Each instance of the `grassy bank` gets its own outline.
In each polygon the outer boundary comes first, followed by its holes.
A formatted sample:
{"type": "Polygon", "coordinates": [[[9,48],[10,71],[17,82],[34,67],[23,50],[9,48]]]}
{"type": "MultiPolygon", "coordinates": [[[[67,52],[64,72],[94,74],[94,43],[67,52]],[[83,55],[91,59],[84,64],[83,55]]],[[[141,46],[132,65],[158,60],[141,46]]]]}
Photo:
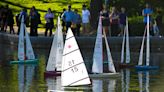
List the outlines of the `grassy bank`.
{"type": "Polygon", "coordinates": [[[67,7],[70,3],[71,4],[73,9],[78,9],[80,14],[82,9],[82,4],[86,3],[86,5],[87,3],[88,5],[90,0],[1,0],[0,3],[0,5],[4,5],[8,4],[9,5],[9,9],[10,7],[13,11],[15,16],[17,14],[21,11],[22,8],[27,8],[29,14],[29,12],[31,7],[34,6],[35,6],[37,10],[38,10],[41,15],[41,17],[42,25],[38,25],[41,27],[43,27],[45,23],[44,15],[45,15],[48,8],[51,8],[55,15],[55,20],[54,20],[56,24],[56,19],[58,15],[60,15],[64,7],[65,8],[67,9],[67,7]]]}

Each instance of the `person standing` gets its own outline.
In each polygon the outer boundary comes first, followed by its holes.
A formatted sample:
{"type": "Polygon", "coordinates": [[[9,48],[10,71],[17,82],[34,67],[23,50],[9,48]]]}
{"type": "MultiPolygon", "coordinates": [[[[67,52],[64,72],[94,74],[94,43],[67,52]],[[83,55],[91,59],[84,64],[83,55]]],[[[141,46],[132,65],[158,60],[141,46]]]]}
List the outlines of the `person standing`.
{"type": "Polygon", "coordinates": [[[146,28],[147,22],[147,16],[149,16],[150,30],[150,34],[153,35],[154,35],[154,33],[152,29],[152,18],[151,17],[153,13],[153,11],[150,7],[148,3],[146,3],[145,8],[142,10],[142,14],[144,18],[143,19],[144,24],[144,28],[146,28]]]}
{"type": "Polygon", "coordinates": [[[29,15],[30,21],[30,36],[38,36],[37,27],[38,29],[39,20],[39,16],[37,11],[34,6],[33,6],[30,11],[30,17],[29,15]]]}
{"type": "Polygon", "coordinates": [[[25,8],[23,9],[22,10],[19,15],[18,18],[18,23],[19,21],[18,26],[18,30],[17,34],[19,35],[21,23],[22,21],[21,20],[23,15],[24,17],[24,21],[23,22],[27,27],[28,23],[28,18],[27,9],[25,8]]]}
{"type": "Polygon", "coordinates": [[[71,9],[71,5],[68,5],[68,10],[64,12],[62,16],[62,20],[64,20],[66,25],[66,33],[69,27],[70,28],[72,24],[73,20],[74,13],[73,13],[71,9]]]}
{"type": "Polygon", "coordinates": [[[110,14],[110,18],[111,28],[111,32],[112,36],[117,36],[119,32],[118,30],[119,26],[119,14],[116,8],[114,7],[112,7],[112,10],[110,14]]]}
{"type": "Polygon", "coordinates": [[[74,35],[80,36],[80,32],[81,22],[82,21],[81,18],[80,14],[78,14],[78,10],[76,9],[75,8],[74,13],[73,26],[74,24],[73,29],[74,35]]]}
{"type": "Polygon", "coordinates": [[[109,11],[108,11],[106,6],[104,5],[103,4],[103,9],[100,13],[100,15],[102,19],[102,23],[103,29],[106,33],[107,35],[108,33],[110,37],[111,36],[110,23],[109,15],[109,11]]]}
{"type": "Polygon", "coordinates": [[[49,29],[50,31],[49,36],[53,35],[52,34],[52,30],[54,26],[54,20],[53,22],[54,17],[54,13],[52,13],[51,8],[48,8],[48,10],[46,14],[45,15],[46,25],[45,36],[47,36],[47,33],[49,29]]]}
{"type": "Polygon", "coordinates": [[[8,23],[7,19],[9,7],[7,4],[2,10],[1,15],[2,21],[1,19],[2,23],[1,21],[2,25],[1,26],[1,31],[2,31],[6,32],[7,28],[7,21],[8,23]]]}
{"type": "Polygon", "coordinates": [[[120,32],[118,36],[122,36],[126,25],[126,21],[127,15],[125,12],[127,10],[123,7],[121,7],[121,11],[119,15],[119,22],[120,32]]]}
{"type": "Polygon", "coordinates": [[[15,34],[14,27],[13,29],[14,21],[14,16],[11,9],[8,10],[7,19],[7,24],[10,28],[10,35],[13,31],[13,34],[15,34]]]}
{"type": "MultiPolygon", "coordinates": [[[[66,25],[64,19],[66,18],[63,18],[62,21],[63,32],[65,32],[66,29],[66,25]]],[[[60,17],[62,17],[62,16],[66,10],[67,9],[63,8],[63,12],[62,12],[60,17]]]]}
{"type": "Polygon", "coordinates": [[[88,35],[90,28],[89,30],[90,17],[90,12],[87,8],[85,4],[81,7],[83,8],[82,11],[82,24],[83,30],[83,34],[87,34],[88,35]]]}
{"type": "Polygon", "coordinates": [[[154,22],[155,20],[154,26],[155,24],[155,28],[154,32],[156,29],[156,35],[158,35],[156,36],[163,35],[163,31],[162,33],[163,28],[162,27],[163,23],[162,22],[163,18],[162,11],[159,9],[157,9],[157,17],[156,15],[154,22]]]}

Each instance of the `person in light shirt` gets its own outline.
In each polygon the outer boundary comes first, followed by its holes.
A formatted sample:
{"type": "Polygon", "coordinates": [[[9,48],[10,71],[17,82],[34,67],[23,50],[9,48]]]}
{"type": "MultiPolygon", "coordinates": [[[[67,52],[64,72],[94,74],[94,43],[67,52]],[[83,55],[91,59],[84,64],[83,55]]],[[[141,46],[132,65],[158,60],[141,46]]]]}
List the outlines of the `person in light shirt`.
{"type": "Polygon", "coordinates": [[[86,7],[86,5],[83,5],[82,16],[82,22],[83,30],[83,34],[85,34],[89,33],[89,24],[90,20],[89,22],[90,18],[90,12],[86,7]]]}

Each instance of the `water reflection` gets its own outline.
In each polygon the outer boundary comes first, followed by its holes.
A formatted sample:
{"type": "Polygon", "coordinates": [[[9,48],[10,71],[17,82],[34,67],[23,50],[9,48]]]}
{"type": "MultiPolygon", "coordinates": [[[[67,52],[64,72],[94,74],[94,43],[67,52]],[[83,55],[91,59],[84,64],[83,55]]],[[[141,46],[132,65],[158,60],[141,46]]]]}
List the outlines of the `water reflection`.
{"type": "Polygon", "coordinates": [[[51,90],[62,90],[61,87],[61,78],[59,77],[53,77],[49,78],[46,78],[47,87],[49,87],[46,89],[50,91],[51,90]]]}
{"type": "Polygon", "coordinates": [[[140,92],[144,92],[142,91],[146,92],[149,92],[149,79],[150,81],[149,76],[149,71],[140,71],[138,72],[139,84],[140,92]]]}
{"type": "Polygon", "coordinates": [[[18,65],[18,80],[19,92],[31,92],[29,91],[30,87],[30,86],[32,82],[34,72],[35,66],[36,65],[18,65]]]}
{"type": "Polygon", "coordinates": [[[116,92],[115,88],[116,90],[116,79],[108,79],[104,80],[103,78],[103,80],[99,79],[92,79],[92,92],[116,92]]]}
{"type": "Polygon", "coordinates": [[[121,74],[122,88],[122,92],[129,92],[130,78],[130,69],[123,69],[121,70],[121,74]]]}

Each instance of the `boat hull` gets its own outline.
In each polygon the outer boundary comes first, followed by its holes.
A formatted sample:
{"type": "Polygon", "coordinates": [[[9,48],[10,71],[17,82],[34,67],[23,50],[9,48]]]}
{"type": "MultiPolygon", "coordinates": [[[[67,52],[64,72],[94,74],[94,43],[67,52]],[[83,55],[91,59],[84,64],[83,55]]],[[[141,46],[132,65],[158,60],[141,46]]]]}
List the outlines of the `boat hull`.
{"type": "Polygon", "coordinates": [[[89,77],[92,78],[119,78],[121,76],[120,73],[99,73],[97,74],[89,74],[89,77]]]}
{"type": "Polygon", "coordinates": [[[133,68],[135,66],[132,64],[119,64],[119,68],[121,69],[126,68],[133,68]]]}
{"type": "Polygon", "coordinates": [[[61,72],[59,71],[46,71],[45,73],[44,71],[44,76],[47,77],[48,77],[61,76],[61,72]]]}
{"type": "Polygon", "coordinates": [[[135,66],[136,69],[141,71],[148,70],[154,70],[159,69],[159,66],[142,66],[136,65],[138,66],[135,66]]]}
{"type": "Polygon", "coordinates": [[[38,63],[38,59],[34,59],[30,60],[26,60],[14,61],[10,61],[10,64],[37,64],[38,63]]]}

